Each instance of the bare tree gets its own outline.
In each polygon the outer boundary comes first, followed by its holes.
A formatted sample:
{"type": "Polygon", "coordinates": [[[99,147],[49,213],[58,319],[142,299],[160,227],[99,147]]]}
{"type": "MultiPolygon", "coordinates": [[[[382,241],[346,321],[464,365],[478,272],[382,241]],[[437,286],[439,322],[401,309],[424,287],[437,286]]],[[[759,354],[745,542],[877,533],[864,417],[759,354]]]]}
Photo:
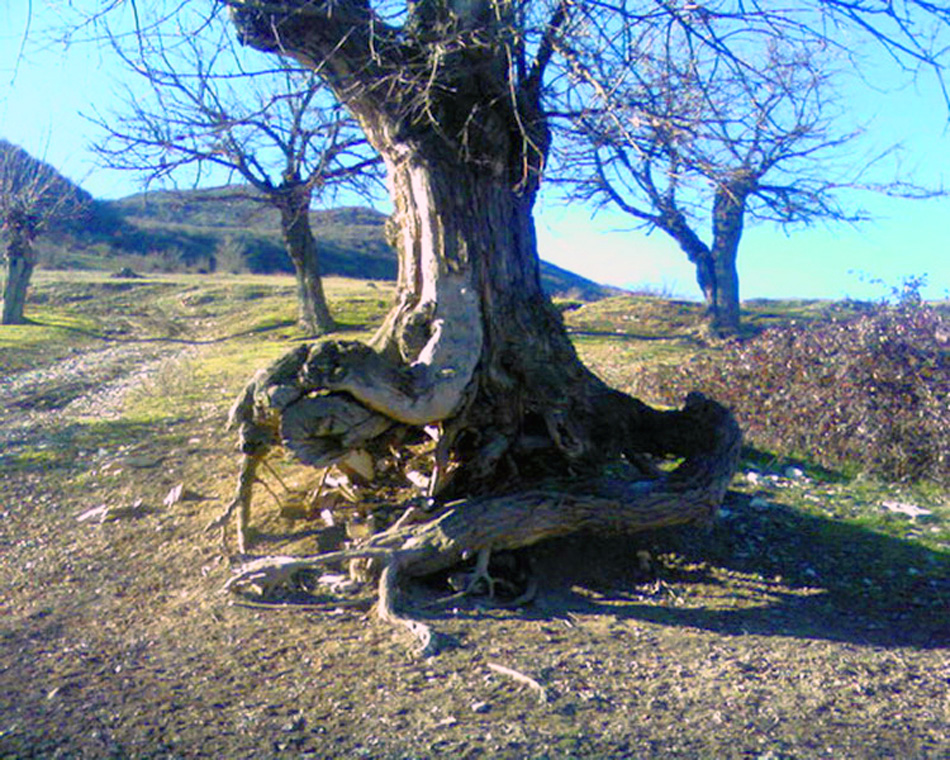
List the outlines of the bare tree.
{"type": "Polygon", "coordinates": [[[250,70],[246,58],[255,56],[236,50],[221,23],[192,15],[179,19],[171,35],[158,25],[130,36],[108,35],[112,46],[128,70],[146,82],[152,97],[143,99],[140,87],[126,86],[123,111],[91,119],[103,129],[103,137],[95,147],[106,167],[140,173],[146,187],[167,179],[180,180],[187,176],[196,185],[214,168],[239,177],[251,187],[241,197],[272,206],[280,211],[282,238],[296,274],[300,325],[316,336],[336,329],[323,290],[318,247],[311,228],[309,213],[313,201],[345,188],[367,196],[372,189],[377,161],[351,119],[327,95],[315,73],[282,60],[276,67],[259,64],[250,70]],[[187,19],[202,30],[196,36],[187,19]]]}
{"type": "MultiPolygon", "coordinates": [[[[651,29],[637,38],[637,59],[605,57],[592,61],[596,69],[584,72],[596,95],[571,115],[570,138],[560,158],[559,180],[572,189],[568,197],[622,210],[648,232],[658,229],[673,238],[694,265],[713,330],[721,336],[737,333],[740,323],[739,281],[736,258],[746,222],[772,222],[785,226],[818,222],[857,222],[868,217],[860,208],[845,208],[840,202],[840,190],[860,188],[917,197],[935,194],[902,180],[873,185],[865,178],[888,151],[872,160],[852,158],[847,150],[862,131],[836,129],[842,109],[836,101],[837,82],[829,46],[824,40],[763,38],[744,43],[743,58],[756,61],[756,66],[721,64],[718,50],[693,45],[689,28],[651,29]]],[[[713,39],[726,38],[711,16],[701,15],[699,21],[713,39]]]]}
{"type": "MultiPolygon", "coordinates": [[[[228,0],[241,41],[262,51],[287,55],[314,69],[357,120],[386,165],[400,269],[396,304],[370,345],[334,341],[296,348],[249,384],[232,410],[245,453],[236,497],[219,524],[235,509],[244,535],[257,467],[269,448],[283,444],[306,463],[323,467],[355,454],[371,460],[427,436],[435,441],[427,492],[438,512],[415,509],[396,527],[357,546],[354,552],[298,560],[264,559],[232,582],[232,588],[263,588],[293,580],[300,570],[349,557],[368,557],[380,573],[380,612],[432,643],[424,626],[394,613],[391,594],[400,576],[436,572],[474,554],[483,575],[491,551],[522,546],[579,529],[632,531],[714,516],[737,464],[741,436],[731,413],[710,400],[692,394],[680,411],[659,411],[609,387],[581,364],[558,313],[542,293],[532,211],[552,141],[548,110],[571,91],[592,88],[583,73],[591,69],[590,50],[618,54],[632,32],[651,25],[687,28],[695,45],[712,48],[723,65],[743,67],[741,38],[718,38],[694,20],[696,4],[639,2],[424,0],[402,4],[397,0],[228,0]],[[670,473],[652,468],[649,457],[683,457],[670,473]]],[[[798,0],[773,11],[758,2],[723,0],[704,12],[728,14],[754,34],[824,37],[834,23],[872,35],[903,59],[931,61],[926,34],[908,23],[950,22],[950,10],[911,0],[887,4],[798,0]]]]}
{"type": "Polygon", "coordinates": [[[87,212],[92,200],[89,195],[63,177],[51,166],[31,156],[26,150],[0,139],[0,229],[5,239],[5,276],[3,292],[2,325],[21,324],[25,322],[24,311],[27,293],[37,259],[34,243],[38,236],[49,229],[69,220],[78,218],[87,212]]]}

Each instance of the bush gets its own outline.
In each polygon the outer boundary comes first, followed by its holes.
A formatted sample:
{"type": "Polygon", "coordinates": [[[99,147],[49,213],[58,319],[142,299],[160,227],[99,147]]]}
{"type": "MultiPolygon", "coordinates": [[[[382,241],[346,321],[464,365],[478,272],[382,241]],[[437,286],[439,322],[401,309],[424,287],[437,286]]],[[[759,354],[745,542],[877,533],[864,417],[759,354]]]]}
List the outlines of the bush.
{"type": "Polygon", "coordinates": [[[874,306],[866,314],[770,329],[744,342],[728,345],[715,356],[701,356],[679,367],[659,368],[653,375],[643,378],[637,392],[669,404],[677,404],[689,389],[699,389],[734,409],[750,444],[788,455],[802,456],[828,467],[852,464],[891,481],[930,480],[950,486],[950,319],[933,307],[906,303],[896,307],[874,306]]]}

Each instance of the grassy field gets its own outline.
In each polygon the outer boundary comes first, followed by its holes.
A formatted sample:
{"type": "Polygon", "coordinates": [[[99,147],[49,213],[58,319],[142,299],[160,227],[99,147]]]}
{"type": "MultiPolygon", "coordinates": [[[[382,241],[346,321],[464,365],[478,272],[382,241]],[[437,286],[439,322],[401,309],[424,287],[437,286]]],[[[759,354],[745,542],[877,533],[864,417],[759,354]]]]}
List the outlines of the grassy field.
{"type": "MultiPolygon", "coordinates": [[[[830,469],[789,453],[748,448],[719,520],[707,531],[688,528],[611,540],[577,536],[531,550],[541,592],[532,606],[500,609],[474,598],[432,607],[445,589],[421,585],[405,589],[403,603],[456,643],[436,659],[407,658],[406,639],[369,613],[372,591],[329,611],[244,608],[222,593],[233,545],[204,530],[232,495],[238,461],[233,434],[223,430],[229,405],[252,373],[307,337],[294,325],[293,281],[283,277],[172,275],[125,281],[94,273],[38,272],[27,314],[34,324],[0,330],[3,419],[0,434],[0,758],[345,757],[392,758],[460,757],[937,758],[950,756],[950,499],[933,483],[884,483],[851,468],[830,469]],[[505,674],[498,664],[532,678],[545,694],[505,674]],[[184,498],[166,498],[180,484],[184,498]]],[[[565,307],[565,320],[586,363],[614,386],[635,391],[643,372],[722,350],[704,338],[697,304],[627,296],[565,307]]],[[[262,553],[302,554],[317,551],[323,532],[289,507],[320,475],[276,456],[271,463],[288,490],[270,476],[254,505],[262,553]]],[[[344,338],[367,338],[385,314],[393,292],[389,283],[330,279],[326,289],[344,338]]],[[[790,301],[752,303],[744,316],[750,329],[841,314],[841,304],[790,301]]],[[[341,523],[389,518],[390,505],[342,502],[334,507],[341,523]]]]}

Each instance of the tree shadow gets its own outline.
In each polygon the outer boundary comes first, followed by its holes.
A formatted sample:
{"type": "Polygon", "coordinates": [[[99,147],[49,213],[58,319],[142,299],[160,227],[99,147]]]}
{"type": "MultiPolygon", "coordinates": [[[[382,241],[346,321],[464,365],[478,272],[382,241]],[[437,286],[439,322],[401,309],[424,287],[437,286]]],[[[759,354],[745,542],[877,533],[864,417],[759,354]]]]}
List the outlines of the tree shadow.
{"type": "MultiPolygon", "coordinates": [[[[204,339],[179,337],[175,335],[143,336],[132,336],[112,333],[80,327],[32,320],[31,325],[48,327],[107,343],[128,344],[172,344],[190,346],[212,345],[224,343],[243,337],[258,335],[295,327],[296,321],[292,319],[284,319],[271,322],[244,330],[217,337],[204,339]]],[[[307,337],[303,336],[295,340],[303,341],[314,340],[312,336],[307,337]]]]}
{"type": "MultiPolygon", "coordinates": [[[[91,468],[89,457],[79,455],[80,451],[94,451],[100,447],[113,447],[119,444],[142,446],[144,442],[153,444],[156,451],[154,467],[158,465],[164,457],[164,445],[153,423],[121,420],[99,420],[91,422],[73,422],[54,428],[37,424],[27,425],[6,436],[3,446],[0,450],[0,468],[15,472],[31,472],[50,473],[56,471],[74,471],[85,472],[91,468]],[[42,457],[35,456],[35,451],[42,451],[42,457]]],[[[166,430],[179,420],[168,420],[164,422],[166,430]]],[[[38,407],[48,410],[59,407],[38,407]]],[[[131,456],[133,452],[128,452],[125,456],[131,456]]]]}
{"type": "Polygon", "coordinates": [[[578,535],[548,542],[532,549],[537,573],[542,580],[541,599],[534,609],[525,608],[525,616],[542,618],[570,614],[595,614],[672,626],[692,627],[727,635],[778,635],[870,645],[933,648],[950,646],[950,555],[833,519],[806,514],[778,505],[758,509],[745,494],[730,493],[725,506],[730,513],[709,531],[693,528],[668,529],[638,536],[609,538],[578,535]]]}

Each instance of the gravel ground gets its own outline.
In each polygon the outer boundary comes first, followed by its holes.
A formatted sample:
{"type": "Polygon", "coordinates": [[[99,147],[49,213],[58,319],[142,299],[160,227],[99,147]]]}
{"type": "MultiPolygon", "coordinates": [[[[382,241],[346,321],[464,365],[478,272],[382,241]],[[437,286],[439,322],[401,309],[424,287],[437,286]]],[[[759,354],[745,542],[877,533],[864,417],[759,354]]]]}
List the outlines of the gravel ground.
{"type": "Polygon", "coordinates": [[[122,414],[124,401],[130,391],[141,386],[160,371],[165,363],[177,360],[194,351],[193,347],[184,347],[179,343],[153,342],[122,342],[88,350],[76,349],[74,354],[50,365],[9,375],[0,382],[0,406],[3,410],[3,423],[0,427],[0,446],[8,453],[17,446],[32,445],[40,435],[61,427],[67,422],[85,418],[104,420],[116,419],[122,414]]]}

